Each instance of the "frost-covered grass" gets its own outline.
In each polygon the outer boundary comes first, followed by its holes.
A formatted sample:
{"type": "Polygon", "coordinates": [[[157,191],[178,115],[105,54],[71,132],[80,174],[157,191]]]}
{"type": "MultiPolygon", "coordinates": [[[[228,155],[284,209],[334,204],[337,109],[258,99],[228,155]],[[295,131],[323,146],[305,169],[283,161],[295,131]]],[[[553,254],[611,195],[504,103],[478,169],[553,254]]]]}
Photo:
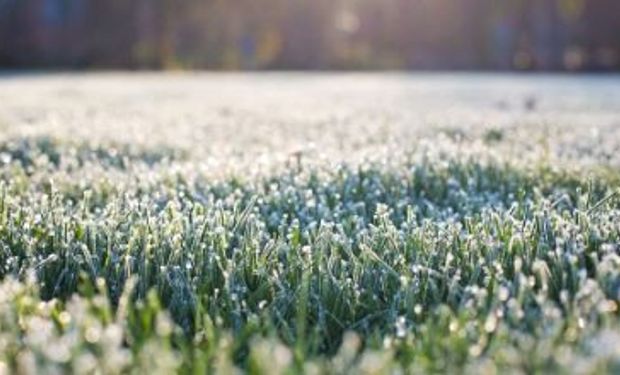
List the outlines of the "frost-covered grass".
{"type": "MultiPolygon", "coordinates": [[[[294,120],[295,110],[282,110],[266,120],[255,110],[261,105],[228,103],[233,108],[206,118],[214,123],[195,130],[181,121],[176,135],[173,128],[122,118],[143,104],[135,98],[122,108],[109,105],[106,89],[128,98],[139,85],[111,90],[103,79],[94,93],[82,87],[73,96],[95,114],[89,130],[77,130],[86,112],[56,104],[42,103],[49,118],[31,119],[39,105],[31,101],[56,86],[33,78],[34,82],[19,80],[31,97],[17,96],[0,111],[6,120],[0,141],[0,373],[614,373],[620,371],[620,177],[615,151],[620,141],[614,116],[620,108],[601,104],[574,124],[551,124],[552,114],[461,105],[497,120],[497,124],[457,124],[445,121],[423,129],[397,117],[387,103],[385,118],[360,114],[360,128],[327,112],[298,127],[276,119],[294,120]],[[136,123],[123,132],[119,123],[111,135],[104,125],[110,111],[124,114],[119,117],[131,122],[143,123],[147,133],[140,136],[136,123]],[[224,124],[258,119],[260,130],[240,127],[235,135],[224,124]]],[[[365,101],[333,94],[333,87],[322,82],[314,90],[346,111],[365,101]]],[[[153,119],[166,118],[170,97],[154,99],[153,119]]],[[[267,107],[279,100],[295,102],[288,94],[256,100],[267,107]]],[[[383,85],[388,95],[397,96],[390,80],[383,85]]]]}

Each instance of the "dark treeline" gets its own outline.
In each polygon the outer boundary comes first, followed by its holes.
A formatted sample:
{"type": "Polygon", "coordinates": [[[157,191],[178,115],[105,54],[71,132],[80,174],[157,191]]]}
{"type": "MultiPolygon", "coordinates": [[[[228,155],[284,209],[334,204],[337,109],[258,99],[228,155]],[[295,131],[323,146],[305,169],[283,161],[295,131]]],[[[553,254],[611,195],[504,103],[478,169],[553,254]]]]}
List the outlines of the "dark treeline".
{"type": "Polygon", "coordinates": [[[550,70],[616,70],[620,68],[620,0],[255,0],[0,0],[0,67],[126,68],[249,69],[524,69],[550,70]]]}

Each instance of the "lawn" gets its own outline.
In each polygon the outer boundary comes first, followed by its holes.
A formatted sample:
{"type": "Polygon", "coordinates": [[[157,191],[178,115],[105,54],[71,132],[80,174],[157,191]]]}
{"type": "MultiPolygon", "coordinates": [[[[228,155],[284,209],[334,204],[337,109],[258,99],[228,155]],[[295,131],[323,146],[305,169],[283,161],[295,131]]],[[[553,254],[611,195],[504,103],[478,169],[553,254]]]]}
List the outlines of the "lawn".
{"type": "Polygon", "coordinates": [[[421,75],[375,74],[286,74],[246,75],[110,74],[0,76],[0,373],[226,373],[281,374],[312,373],[620,373],[620,79],[616,76],[421,75]]]}

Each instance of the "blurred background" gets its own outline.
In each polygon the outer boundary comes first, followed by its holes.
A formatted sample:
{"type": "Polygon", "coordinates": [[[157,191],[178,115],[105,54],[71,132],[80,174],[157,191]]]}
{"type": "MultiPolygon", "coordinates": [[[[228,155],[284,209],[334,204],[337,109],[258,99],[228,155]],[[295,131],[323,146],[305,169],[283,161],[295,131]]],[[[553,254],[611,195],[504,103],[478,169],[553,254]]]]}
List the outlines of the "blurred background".
{"type": "Polygon", "coordinates": [[[227,0],[0,0],[0,68],[123,69],[200,69],[233,70],[308,69],[423,69],[589,71],[612,71],[620,69],[620,0],[227,0]]]}

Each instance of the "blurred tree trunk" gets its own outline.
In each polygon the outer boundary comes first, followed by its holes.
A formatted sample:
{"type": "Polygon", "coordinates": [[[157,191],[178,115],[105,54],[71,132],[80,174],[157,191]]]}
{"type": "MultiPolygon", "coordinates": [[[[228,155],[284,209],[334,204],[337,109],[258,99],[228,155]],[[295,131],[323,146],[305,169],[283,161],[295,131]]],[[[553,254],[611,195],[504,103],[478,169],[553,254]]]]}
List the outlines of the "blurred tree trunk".
{"type": "Polygon", "coordinates": [[[160,68],[166,69],[170,69],[177,66],[177,61],[175,49],[175,36],[176,14],[181,6],[180,3],[173,0],[160,0],[160,28],[158,44],[158,64],[160,68]]]}

